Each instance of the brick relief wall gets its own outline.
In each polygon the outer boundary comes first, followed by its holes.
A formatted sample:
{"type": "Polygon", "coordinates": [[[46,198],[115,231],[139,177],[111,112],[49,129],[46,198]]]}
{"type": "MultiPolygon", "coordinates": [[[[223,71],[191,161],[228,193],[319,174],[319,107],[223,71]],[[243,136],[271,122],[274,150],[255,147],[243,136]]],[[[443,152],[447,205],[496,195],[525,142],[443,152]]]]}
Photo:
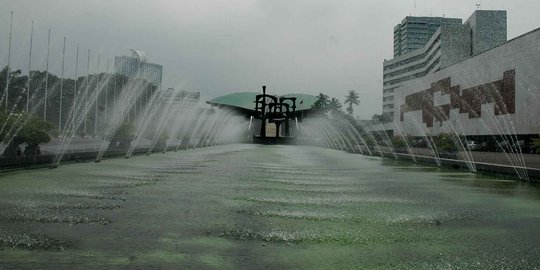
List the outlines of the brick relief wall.
{"type": "Polygon", "coordinates": [[[482,104],[495,103],[494,115],[515,114],[515,69],[504,72],[502,79],[497,81],[461,90],[460,85],[451,86],[451,77],[436,82],[431,84],[431,88],[426,90],[409,95],[405,97],[405,104],[401,106],[400,121],[404,122],[404,113],[415,111],[422,111],[422,122],[426,124],[428,128],[432,128],[435,122],[449,121],[450,110],[455,109],[459,109],[459,113],[468,113],[469,118],[480,118],[482,104]],[[434,97],[437,92],[444,96],[450,94],[450,103],[444,105],[436,106],[434,97]]]}

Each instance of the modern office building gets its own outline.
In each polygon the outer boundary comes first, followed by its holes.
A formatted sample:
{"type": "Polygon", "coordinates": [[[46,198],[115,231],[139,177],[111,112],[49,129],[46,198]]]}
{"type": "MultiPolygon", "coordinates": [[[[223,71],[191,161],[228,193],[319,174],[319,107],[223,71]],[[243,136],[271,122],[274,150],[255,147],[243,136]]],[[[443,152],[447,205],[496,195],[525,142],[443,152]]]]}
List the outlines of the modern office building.
{"type": "Polygon", "coordinates": [[[431,17],[414,17],[408,16],[399,24],[394,29],[394,57],[406,54],[415,50],[422,48],[426,45],[433,35],[441,25],[461,25],[463,20],[455,18],[431,17]]]}
{"type": "Polygon", "coordinates": [[[119,56],[115,57],[115,70],[118,74],[126,76],[129,78],[137,78],[144,79],[155,86],[160,90],[162,82],[162,71],[163,69],[161,65],[152,63],[148,63],[146,54],[144,52],[136,50],[132,50],[132,56],[119,56]]]}
{"type": "Polygon", "coordinates": [[[385,60],[383,64],[383,114],[388,119],[394,119],[394,96],[396,91],[407,82],[416,79],[432,74],[461,61],[479,54],[507,42],[506,11],[498,11],[476,10],[463,25],[460,19],[455,19],[416,17],[408,17],[395,29],[394,51],[395,57],[390,60],[385,60]],[[436,25],[440,24],[437,28],[425,42],[425,38],[436,25]],[[428,21],[432,21],[431,25],[428,21]]]}

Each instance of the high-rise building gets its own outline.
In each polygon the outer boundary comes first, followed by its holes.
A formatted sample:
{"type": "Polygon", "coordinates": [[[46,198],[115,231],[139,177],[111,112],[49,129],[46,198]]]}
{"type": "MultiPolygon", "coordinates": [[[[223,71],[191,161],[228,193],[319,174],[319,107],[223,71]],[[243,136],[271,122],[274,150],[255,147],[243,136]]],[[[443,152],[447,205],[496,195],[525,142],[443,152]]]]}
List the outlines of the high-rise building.
{"type": "Polygon", "coordinates": [[[150,63],[147,62],[147,58],[145,53],[141,51],[136,50],[132,50],[132,56],[119,56],[115,57],[115,70],[118,74],[126,76],[129,78],[139,78],[144,79],[150,83],[157,87],[158,90],[161,89],[162,79],[162,66],[158,64],[150,63]]]}
{"type": "Polygon", "coordinates": [[[471,57],[500,45],[506,42],[506,11],[495,11],[479,10],[474,12],[465,24],[461,24],[461,19],[456,19],[421,17],[408,17],[394,29],[394,53],[395,57],[389,60],[385,60],[383,64],[383,114],[386,119],[392,119],[394,114],[394,93],[407,82],[436,72],[471,57]],[[426,42],[426,36],[430,34],[426,42]],[[431,32],[436,25],[435,31],[431,32]]]}
{"type": "Polygon", "coordinates": [[[414,17],[408,16],[399,24],[394,29],[394,57],[400,56],[424,47],[431,38],[437,29],[442,25],[462,25],[462,19],[437,17],[414,17]]]}

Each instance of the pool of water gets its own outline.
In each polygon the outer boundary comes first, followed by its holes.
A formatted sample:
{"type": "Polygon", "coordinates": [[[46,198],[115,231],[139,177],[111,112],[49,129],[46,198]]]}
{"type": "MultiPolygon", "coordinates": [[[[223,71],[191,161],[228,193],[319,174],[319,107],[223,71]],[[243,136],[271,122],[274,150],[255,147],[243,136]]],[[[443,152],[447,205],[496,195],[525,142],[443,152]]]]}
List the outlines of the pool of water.
{"type": "Polygon", "coordinates": [[[119,269],[405,269],[537,269],[540,265],[540,189],[524,183],[397,161],[310,147],[292,146],[229,145],[211,148],[122,159],[106,160],[99,164],[89,163],[66,165],[53,170],[43,169],[0,174],[0,269],[114,268],[119,269]]]}

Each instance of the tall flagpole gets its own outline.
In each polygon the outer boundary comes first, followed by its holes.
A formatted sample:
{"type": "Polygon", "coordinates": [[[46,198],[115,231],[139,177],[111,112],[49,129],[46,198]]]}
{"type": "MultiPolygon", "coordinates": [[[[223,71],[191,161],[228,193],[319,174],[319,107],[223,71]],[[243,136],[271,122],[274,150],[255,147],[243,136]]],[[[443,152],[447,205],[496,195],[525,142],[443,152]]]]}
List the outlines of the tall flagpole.
{"type": "Polygon", "coordinates": [[[88,49],[87,68],[87,72],[85,90],[84,96],[85,95],[84,101],[85,99],[84,110],[84,133],[86,137],[87,131],[87,115],[88,99],[89,78],[90,59],[90,49],[88,49]]]}
{"type": "Polygon", "coordinates": [[[10,31],[9,37],[8,54],[8,61],[6,71],[6,77],[5,96],[5,109],[6,113],[8,112],[8,108],[9,90],[10,70],[10,61],[11,49],[12,35],[13,15],[13,11],[11,11],[10,31]]]}
{"type": "Polygon", "coordinates": [[[29,110],[29,104],[31,85],[31,67],[32,53],[33,41],[33,37],[34,21],[32,21],[31,26],[30,45],[29,55],[28,70],[27,90],[26,93],[26,111],[28,114],[29,110]]]}
{"type": "Polygon", "coordinates": [[[98,116],[98,109],[99,95],[100,73],[99,75],[100,69],[100,55],[98,52],[97,67],[96,87],[96,95],[95,106],[94,125],[94,137],[97,136],[98,116]]]}
{"type": "Polygon", "coordinates": [[[49,68],[49,61],[50,41],[50,37],[51,31],[49,28],[48,33],[47,49],[46,62],[46,69],[45,88],[44,107],[44,120],[46,120],[47,116],[48,96],[48,88],[49,68]]]}
{"type": "Polygon", "coordinates": [[[114,75],[113,73],[114,79],[113,96],[113,108],[112,106],[113,112],[113,118],[116,114],[116,104],[117,80],[116,64],[116,60],[115,58],[115,62],[114,75]]]}
{"type": "Polygon", "coordinates": [[[106,66],[107,71],[107,75],[105,93],[105,100],[104,105],[105,103],[104,110],[104,114],[105,118],[108,118],[108,92],[110,77],[110,62],[108,58],[107,61],[107,68],[106,66]]]}
{"type": "Polygon", "coordinates": [[[63,97],[63,93],[64,73],[65,53],[66,36],[65,38],[64,36],[63,43],[62,62],[61,73],[60,92],[59,112],[59,116],[58,125],[60,131],[62,131],[62,113],[63,97]]]}
{"type": "Polygon", "coordinates": [[[77,113],[77,109],[76,104],[77,106],[78,90],[78,85],[77,87],[78,81],[78,72],[79,52],[79,43],[77,43],[76,53],[75,72],[75,77],[73,95],[73,101],[72,108],[73,106],[72,113],[72,127],[74,130],[75,126],[75,118],[77,113]]]}

